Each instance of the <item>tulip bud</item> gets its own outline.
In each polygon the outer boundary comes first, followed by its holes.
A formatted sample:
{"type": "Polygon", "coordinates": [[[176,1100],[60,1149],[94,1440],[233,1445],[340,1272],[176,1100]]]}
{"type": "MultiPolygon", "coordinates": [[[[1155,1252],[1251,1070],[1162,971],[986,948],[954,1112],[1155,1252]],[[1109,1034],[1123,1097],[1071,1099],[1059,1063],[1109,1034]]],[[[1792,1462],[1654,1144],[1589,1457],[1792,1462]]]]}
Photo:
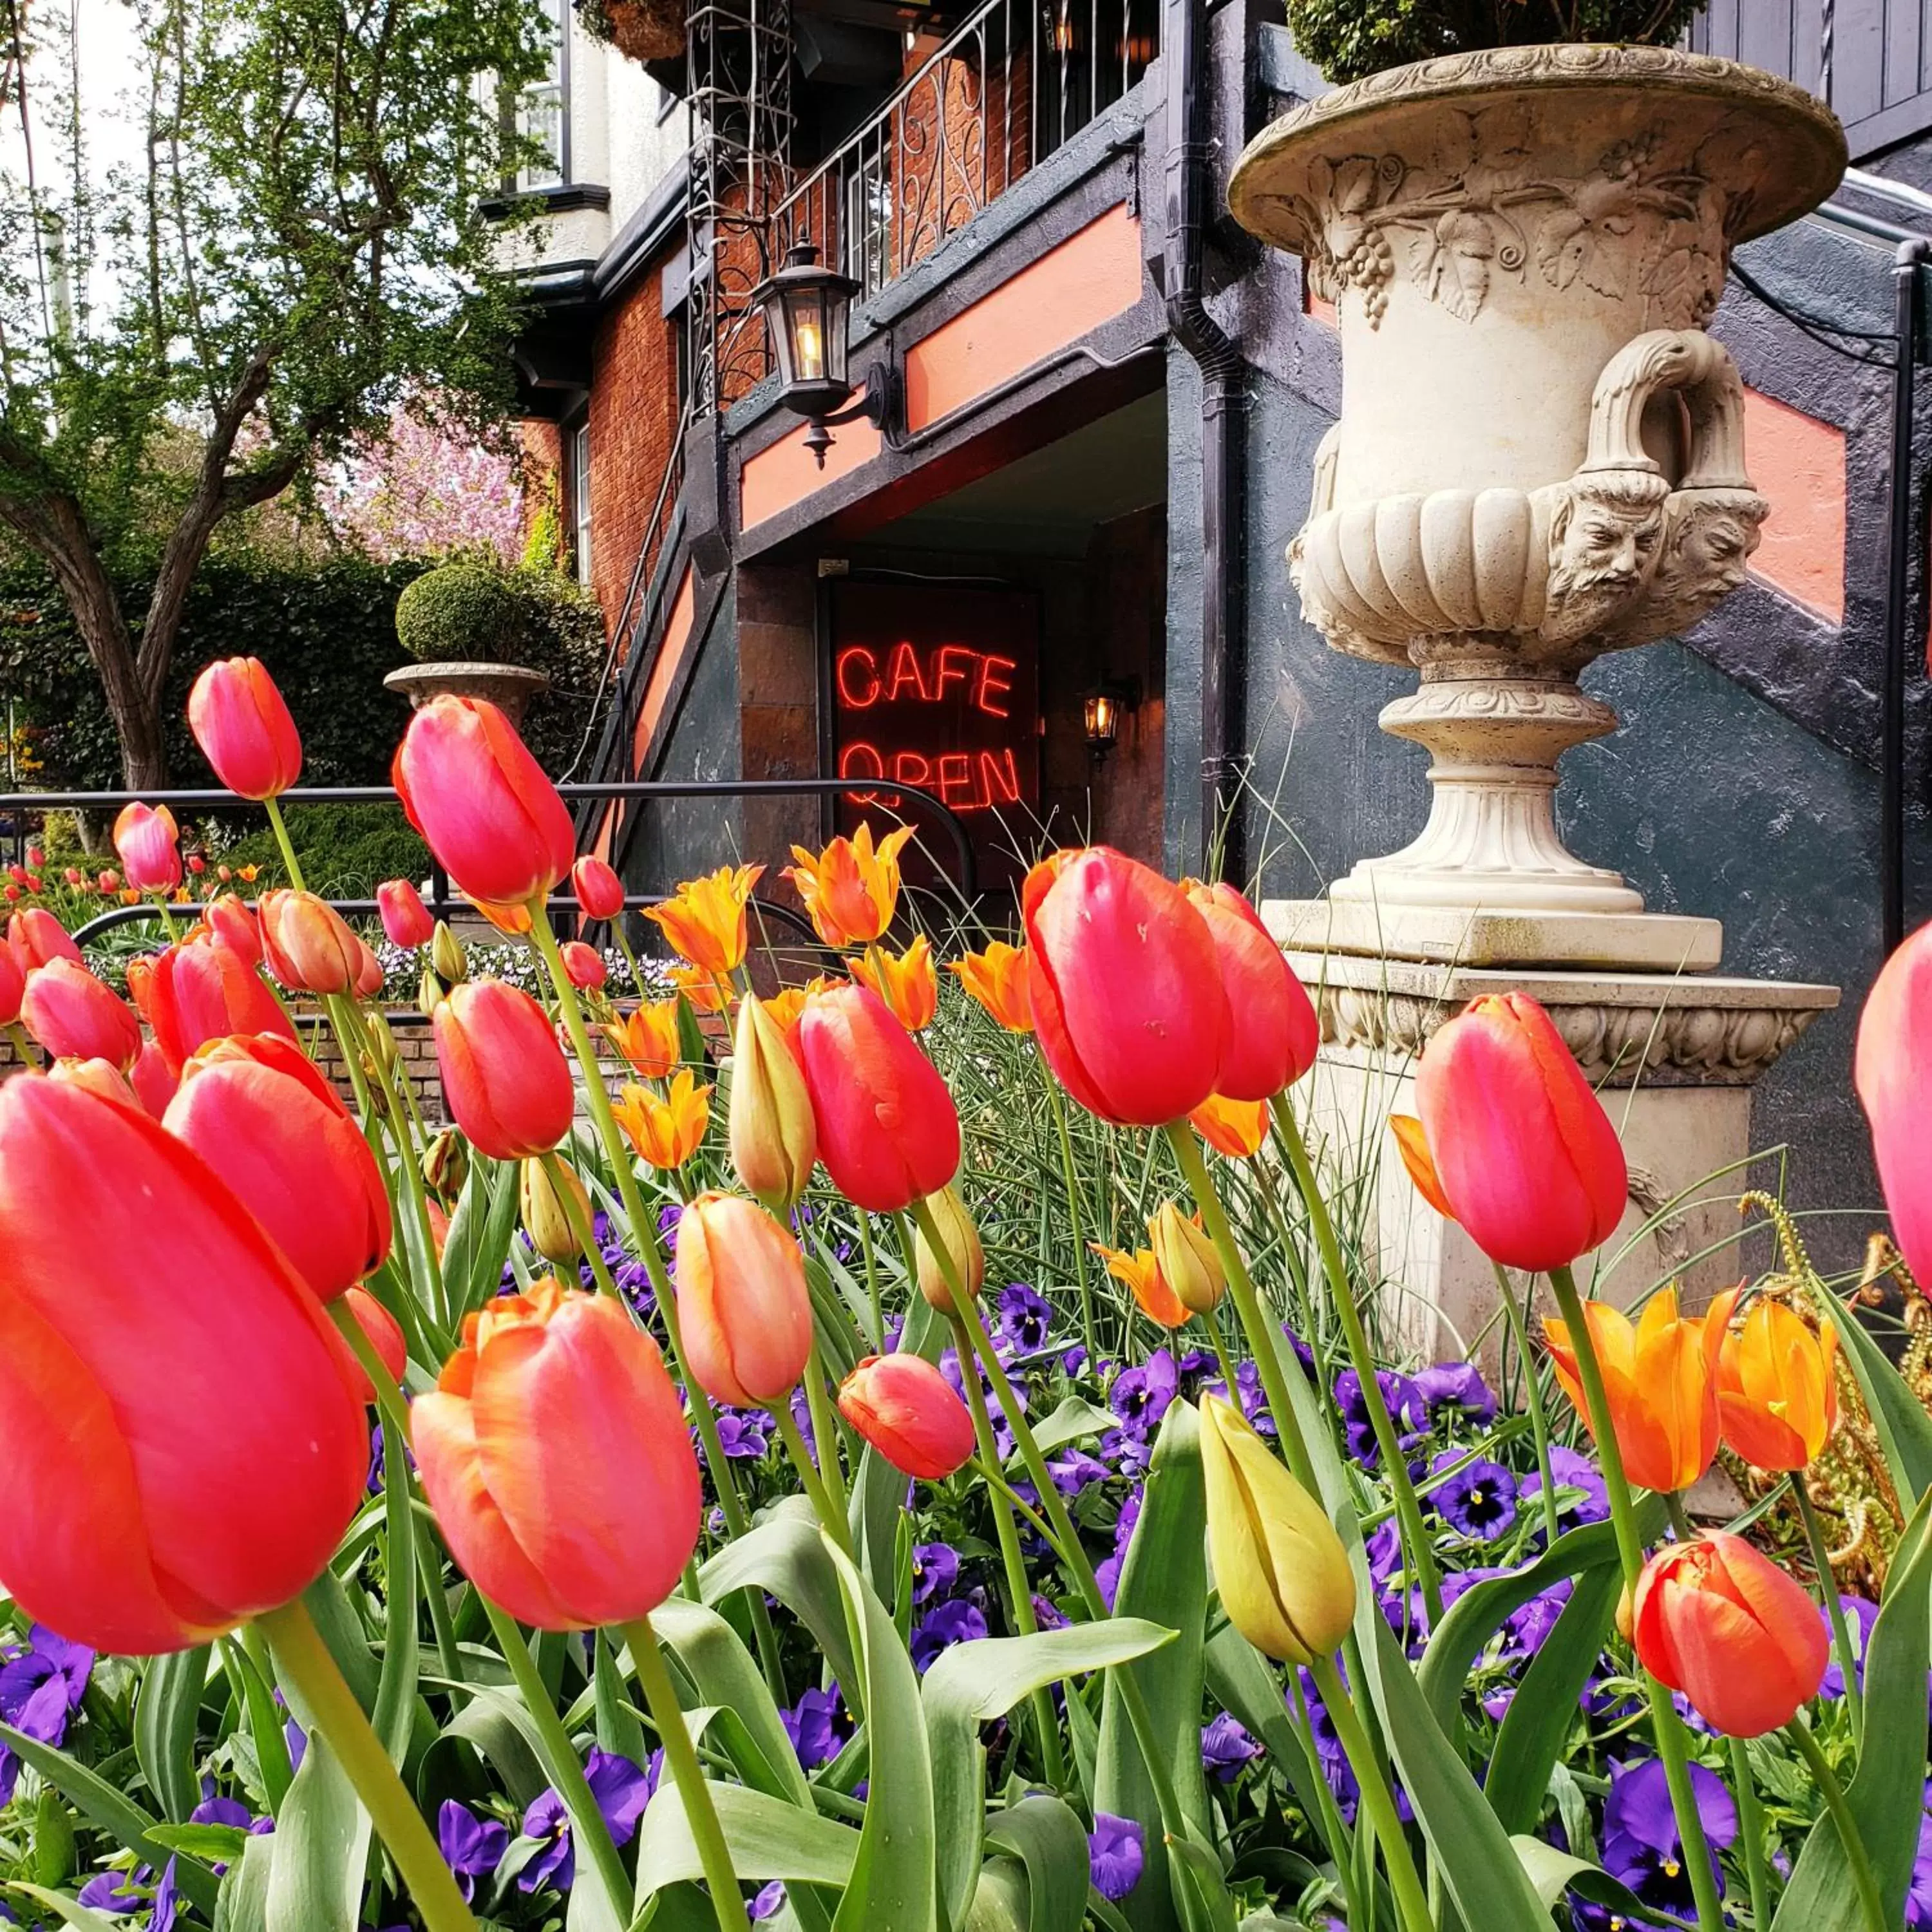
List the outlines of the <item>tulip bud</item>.
{"type": "Polygon", "coordinates": [[[746,994],[741,1004],[737,1020],[730,1082],[728,1134],[732,1162],[742,1185],[776,1212],[790,1208],[805,1192],[817,1158],[817,1130],[805,1079],[778,1024],[755,994],[746,994]]]}
{"type": "Polygon", "coordinates": [[[446,987],[462,982],[466,976],[467,963],[464,946],[446,922],[439,920],[436,923],[431,941],[430,958],[435,974],[446,987]]]}
{"type": "Polygon", "coordinates": [[[922,1480],[940,1480],[952,1474],[971,1456],[975,1446],[972,1418],[965,1405],[940,1370],[922,1357],[904,1352],[866,1358],[844,1379],[836,1398],[841,1414],[866,1442],[902,1474],[922,1480]]]}
{"type": "MultiPolygon", "coordinates": [[[[406,1343],[400,1326],[386,1308],[361,1286],[351,1286],[346,1292],[342,1300],[373,1350],[396,1382],[401,1383],[407,1367],[406,1343]]],[[[376,1401],[376,1390],[370,1378],[358,1363],[352,1378],[365,1406],[376,1401]]]]}
{"type": "Polygon", "coordinates": [[[563,943],[559,951],[571,985],[580,991],[593,991],[603,986],[608,976],[607,963],[596,950],[583,941],[573,940],[563,943]]]}
{"type": "Polygon", "coordinates": [[[386,1075],[393,1075],[400,1062],[400,1048],[385,1016],[379,1009],[372,1009],[363,1016],[364,1027],[368,1035],[370,1052],[376,1066],[386,1075]]]}
{"type": "Polygon", "coordinates": [[[1229,1620],[1250,1644],[1278,1661],[1304,1666],[1333,1654],[1348,1632],[1355,1613],[1356,1586],[1346,1550],[1320,1505],[1273,1454],[1237,1409],[1210,1395],[1202,1402],[1201,1441],[1208,1510],[1209,1546],[1216,1585],[1229,1620]]]}
{"type": "Polygon", "coordinates": [[[1215,1089],[1224,1098],[1252,1102],[1264,1101],[1304,1076],[1313,1066],[1319,1046],[1319,1024],[1307,994],[1246,898],[1230,884],[1195,884],[1188,890],[1189,902],[1203,917],[1214,938],[1233,1023],[1223,1036],[1215,1089]]]}
{"type": "Polygon", "coordinates": [[[1172,1201],[1163,1204],[1149,1225],[1149,1238],[1160,1274],[1181,1303],[1194,1314],[1210,1316],[1226,1292],[1227,1278],[1215,1246],[1198,1224],[1172,1201]]]}
{"type": "Polygon", "coordinates": [[[589,919],[605,922],[615,919],[622,910],[626,895],[622,883],[606,860],[587,853],[577,859],[572,871],[572,886],[579,905],[589,919]]]}
{"type": "Polygon", "coordinates": [[[162,1118],[179,1086],[179,1072],[168,1060],[164,1052],[154,1041],[145,1042],[129,1074],[130,1084],[146,1112],[158,1120],[162,1118]]]}
{"type": "MultiPolygon", "coordinates": [[[[549,1162],[538,1160],[526,1160],[519,1164],[519,1214],[536,1252],[554,1263],[561,1264],[574,1261],[583,1252],[574,1220],[556,1190],[549,1162]]],[[[588,1195],[583,1182],[568,1167],[559,1166],[583,1225],[590,1226],[591,1215],[588,1195]]]]}
{"type": "Polygon", "coordinates": [[[466,1145],[459,1132],[446,1128],[434,1136],[424,1153],[422,1167],[425,1184],[433,1193],[452,1204],[459,1199],[467,1178],[469,1163],[466,1145]]]}
{"type": "MultiPolygon", "coordinates": [[[[927,1198],[926,1204],[934,1226],[944,1240],[944,1253],[968,1297],[978,1297],[983,1286],[986,1263],[983,1246],[974,1223],[952,1187],[949,1186],[927,1198]]],[[[924,1226],[917,1228],[915,1244],[916,1276],[920,1292],[930,1306],[945,1314],[958,1310],[940,1251],[933,1246],[924,1226]]]]}
{"type": "Polygon", "coordinates": [[[276,796],[296,784],[302,766],[300,738],[285,702],[267,670],[256,658],[235,658],[211,663],[199,674],[190,693],[187,711],[190,731],[222,784],[241,796],[260,800],[276,796]]]}
{"type": "Polygon", "coordinates": [[[386,936],[392,944],[410,950],[422,946],[432,938],[436,925],[414,884],[405,879],[393,879],[380,883],[376,890],[379,910],[386,936]]]}
{"type": "Polygon", "coordinates": [[[555,1148],[568,1132],[576,1098],[570,1070],[542,1009],[527,994],[502,981],[487,979],[457,986],[434,1012],[433,1031],[446,1099],[452,1117],[476,1149],[494,1160],[526,1159],[555,1148]]]}
{"type": "Polygon", "coordinates": [[[112,836],[130,886],[141,891],[168,891],[179,881],[182,875],[176,822],[168,807],[151,808],[137,801],[125,806],[116,818],[112,836]]]}
{"type": "Polygon", "coordinates": [[[261,895],[258,916],[266,959],[271,971],[286,988],[324,996],[354,991],[364,970],[362,943],[338,914],[316,894],[305,891],[275,888],[261,895]]]}
{"type": "Polygon", "coordinates": [[[812,1311],[800,1252],[790,1232],[763,1208],[742,1198],[706,1192],[687,1205],[678,1221],[674,1277],[686,1370],[713,1400],[736,1406],[769,1405],[788,1396],[804,1370],[812,1342],[812,1311]]]}
{"type": "Polygon", "coordinates": [[[431,966],[426,964],[422,968],[418,984],[417,1010],[426,1018],[431,1018],[446,997],[446,988],[431,966]]]}
{"type": "Polygon", "coordinates": [[[1720,1331],[1716,1382],[1722,1436],[1731,1448],[1754,1467],[1764,1471],[1802,1471],[1822,1452],[1837,1424],[1839,1402],[1835,1371],[1838,1334],[1832,1324],[1815,1330],[1787,1304],[1762,1297],[1754,1304],[1736,1334],[1728,1332],[1715,1307],[1706,1322],[1718,1322],[1720,1331]]]}

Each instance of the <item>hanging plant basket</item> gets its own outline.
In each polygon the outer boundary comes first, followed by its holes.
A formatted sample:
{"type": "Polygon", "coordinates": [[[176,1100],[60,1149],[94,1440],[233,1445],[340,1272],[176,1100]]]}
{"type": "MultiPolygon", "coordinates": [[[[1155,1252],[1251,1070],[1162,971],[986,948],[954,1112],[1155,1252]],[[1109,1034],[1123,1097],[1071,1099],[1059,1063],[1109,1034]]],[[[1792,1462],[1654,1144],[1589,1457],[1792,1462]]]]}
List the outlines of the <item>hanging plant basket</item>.
{"type": "Polygon", "coordinates": [[[682,0],[578,0],[578,13],[588,32],[611,45],[626,57],[642,62],[663,60],[682,54],[686,44],[686,16],[682,0]]]}

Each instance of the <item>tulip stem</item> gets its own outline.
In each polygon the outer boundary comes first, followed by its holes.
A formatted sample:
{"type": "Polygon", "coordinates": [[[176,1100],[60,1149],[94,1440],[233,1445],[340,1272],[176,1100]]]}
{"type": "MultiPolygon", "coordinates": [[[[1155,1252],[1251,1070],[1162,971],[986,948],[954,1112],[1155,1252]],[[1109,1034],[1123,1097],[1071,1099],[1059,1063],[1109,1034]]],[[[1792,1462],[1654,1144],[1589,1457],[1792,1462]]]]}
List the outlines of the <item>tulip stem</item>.
{"type": "MultiPolygon", "coordinates": [[[[1525,1318],[1507,1272],[1500,1264],[1492,1262],[1501,1301],[1515,1346],[1525,1385],[1525,1395],[1532,1424],[1540,1490],[1540,1502],[1547,1544],[1552,1546],[1559,1538],[1559,1515],[1550,1456],[1548,1424],[1538,1366],[1531,1351],[1525,1318]]],[[[1528,1276],[1525,1294],[1534,1293],[1534,1276],[1528,1276]]]]}
{"type": "Polygon", "coordinates": [[[842,1465],[842,1438],[828,1391],[821,1353],[814,1331],[805,1372],[805,1384],[812,1422],[814,1459],[841,1523],[849,1522],[848,1502],[842,1465]]]}
{"type": "Polygon", "coordinates": [[[287,869],[290,886],[298,891],[307,889],[297,854],[280,807],[278,798],[272,795],[262,800],[274,836],[287,869]]]}
{"type": "Polygon", "coordinates": [[[1387,1776],[1372,1746],[1332,1654],[1314,1658],[1309,1666],[1360,1786],[1361,1805],[1383,1850],[1384,1862],[1399,1918],[1405,1932],[1432,1932],[1435,1924],[1387,1776]]]}
{"type": "Polygon", "coordinates": [[[558,1154],[553,1149],[540,1157],[549,1183],[600,1291],[623,1305],[623,1300],[595,1237],[594,1222],[573,1188],[558,1154]]]}
{"type": "Polygon", "coordinates": [[[392,1855],[428,1932],[476,1932],[476,1922],[423,1818],[299,1598],[255,1619],[270,1640],[278,1670],[302,1700],[392,1855]]]}
{"type": "Polygon", "coordinates": [[[767,1408],[824,1532],[847,1557],[853,1556],[849,1526],[835,1507],[829,1490],[791,1411],[788,1398],[782,1398],[767,1408]]]}
{"type": "Polygon", "coordinates": [[[1808,1491],[1803,1470],[1794,1470],[1790,1478],[1793,1495],[1808,1544],[1844,1682],[1844,1694],[1850,1713],[1855,1746],[1862,1752],[1864,1728],[1862,1692],[1857,1672],[1857,1658],[1831,1561],[1828,1544],[1808,1491]]]}
{"type": "MultiPolygon", "coordinates": [[[[410,1112],[413,1103],[398,1091],[398,1085],[406,1094],[409,1079],[384,1064],[382,1057],[372,1051],[369,1057],[390,1102],[387,1117],[404,1171],[410,1198],[410,1210],[422,1250],[430,1305],[440,1323],[447,1328],[454,1312],[448,1306],[434,1236],[428,1211],[428,1192],[410,1126],[410,1112]]],[[[355,1002],[344,998],[344,1008],[358,1036],[366,1037],[355,1002]]]]}
{"type": "Polygon", "coordinates": [[[508,1614],[478,1591],[493,1633],[532,1721],[550,1782],[563,1800],[580,1844],[586,1848],[608,1894],[615,1918],[622,1923],[630,1906],[632,1886],[574,1747],[520,1628],[508,1614]]]}
{"type": "Polygon", "coordinates": [[[875,1349],[883,1351],[885,1346],[885,1330],[881,1292],[876,1253],[869,1214],[861,1208],[856,1212],[871,1306],[873,1326],[872,1345],[875,1349]]]}
{"type": "Polygon", "coordinates": [[[1771,1923],[1767,1864],[1765,1856],[1763,1816],[1744,1738],[1733,1737],[1728,1740],[1754,1932],[1768,1932],[1771,1923]]]}
{"type": "MultiPolygon", "coordinates": [[[[1270,1102],[1273,1118],[1315,1234],[1337,1316],[1390,1487],[1407,1556],[1420,1586],[1431,1630],[1440,1624],[1443,1611],[1441,1577],[1432,1545],[1385,1399],[1334,1224],[1319,1188],[1305,1137],[1284,1091],[1270,1102]]],[[[1194,1144],[1184,1123],[1169,1132],[1194,1144]]],[[[1196,1147],[1195,1160],[1206,1172],[1196,1147]]]]}
{"type": "Polygon", "coordinates": [[[1784,1726],[1784,1733],[1797,1746],[1817,1785],[1840,1840],[1870,1932],[1886,1932],[1887,1919],[1869,1852],[1849,1808],[1842,1786],[1814,1732],[1802,1718],[1795,1718],[1784,1726]]]}
{"type": "Polygon", "coordinates": [[[1211,1310],[1200,1318],[1207,1331],[1225,1384],[1227,1400],[1238,1408],[1241,1404],[1237,1375],[1227,1353],[1216,1313],[1211,1310]]]}
{"type": "Polygon", "coordinates": [[[1046,1085],[1057,1130],[1064,1183],[1066,1191],[1080,1302],[1082,1330],[1090,1365],[1097,1364],[1100,1358],[1074,1158],[1066,1108],[1060,1094],[1058,1083],[1049,1070],[1046,1085]]]}
{"type": "Polygon", "coordinates": [[[32,1068],[43,1063],[35,1051],[34,1045],[21,1022],[17,1018],[7,1023],[4,1030],[22,1067],[32,1068]]]}
{"type": "Polygon", "coordinates": [[[622,1626],[635,1672],[684,1804],[687,1823],[698,1845],[719,1932],[750,1932],[749,1922],[728,1846],[652,1625],[647,1616],[622,1626]]]}
{"type": "MultiPolygon", "coordinates": [[[[1550,1270],[1550,1280],[1574,1348],[1590,1428],[1598,1451],[1627,1590],[1634,1594],[1644,1568],[1644,1553],[1612,1411],[1581,1294],[1570,1266],[1550,1270]]],[[[1688,1772],[1684,1732],[1668,1690],[1638,1660],[1649,1705],[1655,1746],[1664,1765],[1694,1897],[1700,1932],[1720,1932],[1724,1924],[1711,1852],[1688,1772]]]]}

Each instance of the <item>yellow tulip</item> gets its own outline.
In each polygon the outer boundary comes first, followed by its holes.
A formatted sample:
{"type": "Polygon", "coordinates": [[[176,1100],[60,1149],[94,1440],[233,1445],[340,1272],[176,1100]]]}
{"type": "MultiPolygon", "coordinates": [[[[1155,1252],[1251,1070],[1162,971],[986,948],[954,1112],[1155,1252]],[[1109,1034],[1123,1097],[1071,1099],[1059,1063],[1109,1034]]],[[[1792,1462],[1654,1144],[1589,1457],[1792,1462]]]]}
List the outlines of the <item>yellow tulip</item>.
{"type": "Polygon", "coordinates": [[[703,1140],[708,1121],[710,1086],[698,1087],[689,1070],[680,1069],[671,1082],[667,1097],[661,1099],[640,1084],[627,1084],[611,1111],[640,1157],[653,1167],[667,1171],[680,1167],[692,1157],[703,1140]]]}

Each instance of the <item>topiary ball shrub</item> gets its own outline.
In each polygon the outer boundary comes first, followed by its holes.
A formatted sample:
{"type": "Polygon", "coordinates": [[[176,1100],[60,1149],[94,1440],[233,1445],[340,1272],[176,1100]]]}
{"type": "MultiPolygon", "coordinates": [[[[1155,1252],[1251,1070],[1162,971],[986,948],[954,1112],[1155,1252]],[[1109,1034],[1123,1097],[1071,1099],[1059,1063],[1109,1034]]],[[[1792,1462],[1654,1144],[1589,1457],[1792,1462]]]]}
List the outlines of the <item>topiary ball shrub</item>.
{"type": "Polygon", "coordinates": [[[1332,83],[1340,85],[1395,66],[1453,53],[1504,46],[1563,42],[1674,44],[1708,0],[1286,0],[1286,22],[1299,50],[1332,83]]]}
{"type": "Polygon", "coordinates": [[[398,597],[394,612],[397,636],[411,657],[421,662],[473,662],[505,664],[526,664],[532,645],[527,602],[502,568],[466,558],[440,564],[416,579],[398,597]]]}

